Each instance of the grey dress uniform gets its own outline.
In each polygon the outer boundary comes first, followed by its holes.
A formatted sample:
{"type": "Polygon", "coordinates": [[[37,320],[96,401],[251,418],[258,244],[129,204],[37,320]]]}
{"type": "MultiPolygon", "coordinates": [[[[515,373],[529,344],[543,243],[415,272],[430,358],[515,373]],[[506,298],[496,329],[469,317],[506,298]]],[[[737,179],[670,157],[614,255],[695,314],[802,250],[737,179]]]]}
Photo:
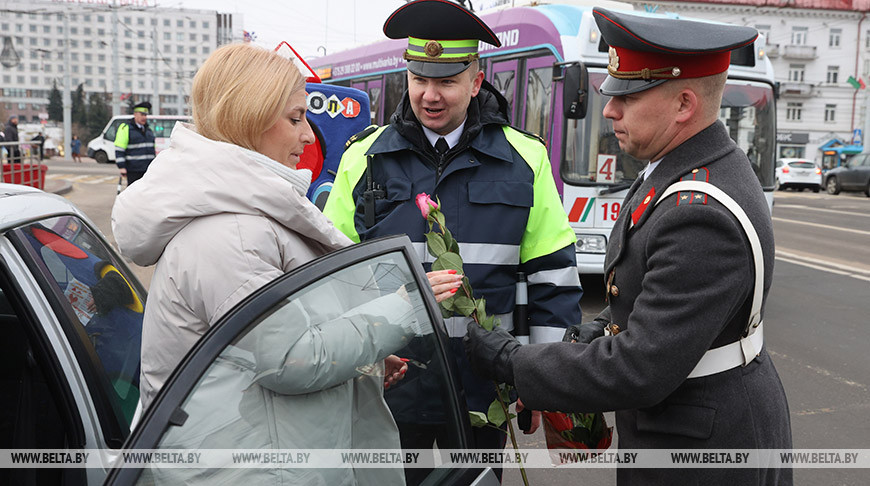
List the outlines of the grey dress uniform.
{"type": "MultiPolygon", "coordinates": [[[[749,317],[754,277],[751,247],[737,219],[713,198],[701,194],[677,193],[655,205],[657,198],[669,185],[682,179],[708,181],[729,194],[744,209],[758,234],[763,250],[765,299],[771,283],[774,263],[774,236],[766,201],[744,153],[733,143],[721,122],[716,122],[665,156],[662,162],[643,183],[636,183],[627,197],[609,240],[605,268],[610,306],[600,316],[619,327],[619,333],[584,344],[523,345],[513,357],[515,382],[521,398],[532,409],[590,412],[616,410],[619,447],[629,449],[791,449],[792,442],[786,395],[766,348],[749,364],[705,377],[686,378],[707,350],[738,341],[749,317]],[[568,368],[571,373],[553,373],[568,368]]],[[[791,469],[622,469],[618,471],[618,484],[792,484],[791,469]]]]}

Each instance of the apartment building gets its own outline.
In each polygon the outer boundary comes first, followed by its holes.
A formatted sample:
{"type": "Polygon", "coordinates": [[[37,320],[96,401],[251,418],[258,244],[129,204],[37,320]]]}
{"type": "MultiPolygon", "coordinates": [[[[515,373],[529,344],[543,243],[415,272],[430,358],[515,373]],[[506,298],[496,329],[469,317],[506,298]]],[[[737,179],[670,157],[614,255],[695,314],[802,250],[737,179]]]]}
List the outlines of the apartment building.
{"type": "Polygon", "coordinates": [[[47,117],[48,96],[55,82],[62,91],[64,84],[66,50],[70,54],[69,73],[73,91],[81,83],[86,93],[94,92],[112,94],[115,64],[118,70],[119,93],[123,99],[149,100],[162,115],[184,113],[193,74],[210,53],[220,45],[242,39],[242,16],[207,10],[154,7],[143,1],[112,2],[107,0],[72,1],[13,0],[0,2],[0,39],[2,43],[0,54],[0,102],[8,115],[15,114],[26,122],[36,122],[47,117]],[[113,40],[118,43],[118,60],[113,60],[113,40]]]}

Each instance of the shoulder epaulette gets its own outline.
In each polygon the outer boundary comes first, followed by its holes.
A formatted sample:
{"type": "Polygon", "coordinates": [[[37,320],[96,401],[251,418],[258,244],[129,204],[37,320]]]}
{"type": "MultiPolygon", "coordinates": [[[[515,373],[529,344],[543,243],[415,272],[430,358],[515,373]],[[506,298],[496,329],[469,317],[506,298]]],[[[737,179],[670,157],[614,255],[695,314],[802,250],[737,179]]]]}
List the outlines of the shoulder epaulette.
{"type": "MultiPolygon", "coordinates": [[[[692,192],[688,193],[681,192],[677,194],[677,205],[686,204],[694,204],[698,203],[707,205],[708,201],[707,194],[696,193],[692,192]]],[[[710,176],[709,170],[705,167],[701,167],[692,170],[691,172],[681,177],[680,181],[691,181],[696,180],[698,181],[709,182],[710,176]]]]}
{"type": "Polygon", "coordinates": [[[539,135],[511,125],[511,128],[525,135],[530,138],[534,139],[538,141],[545,146],[547,145],[546,140],[539,135]]]}
{"type": "Polygon", "coordinates": [[[356,142],[364,139],[373,133],[378,129],[378,125],[371,125],[363,130],[351,136],[346,143],[346,148],[349,148],[352,144],[356,142]]]}

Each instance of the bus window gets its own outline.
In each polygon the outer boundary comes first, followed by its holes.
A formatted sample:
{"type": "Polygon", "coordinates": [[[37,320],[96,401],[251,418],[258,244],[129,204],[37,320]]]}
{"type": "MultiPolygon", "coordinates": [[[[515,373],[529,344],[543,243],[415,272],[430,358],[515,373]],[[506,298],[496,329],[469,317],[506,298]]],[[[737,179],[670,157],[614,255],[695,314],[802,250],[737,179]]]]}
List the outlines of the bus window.
{"type": "Polygon", "coordinates": [[[382,82],[382,78],[374,80],[367,81],[367,87],[366,92],[368,93],[370,100],[372,123],[378,125],[383,124],[384,119],[383,110],[381,106],[382,82]]]}
{"type": "Polygon", "coordinates": [[[772,90],[768,84],[747,81],[729,80],[725,87],[719,119],[725,124],[731,137],[747,155],[754,171],[758,177],[762,187],[772,187],[774,183],[774,172],[773,167],[775,138],[774,125],[775,115],[772,90]]]}
{"type": "Polygon", "coordinates": [[[611,121],[603,117],[603,109],[609,98],[600,94],[597,90],[607,75],[603,72],[589,71],[590,91],[586,118],[581,120],[566,120],[566,129],[564,147],[563,162],[560,169],[562,177],[565,182],[576,184],[618,184],[636,179],[639,172],[645,167],[646,163],[624,153],[620,150],[613,130],[611,121]],[[603,161],[599,168],[599,160],[603,161]]]}
{"type": "Polygon", "coordinates": [[[386,74],[384,82],[384,92],[383,96],[384,100],[383,107],[384,118],[383,123],[386,123],[401,101],[404,94],[407,88],[407,74],[403,71],[386,74]]]}
{"type": "Polygon", "coordinates": [[[554,61],[552,57],[532,58],[527,61],[528,74],[526,81],[526,97],[524,105],[525,113],[523,121],[523,129],[536,134],[549,141],[549,127],[551,115],[551,108],[553,95],[552,66],[554,61]]]}
{"type": "Polygon", "coordinates": [[[516,76],[518,61],[514,59],[509,61],[493,62],[491,69],[491,84],[509,101],[511,121],[516,117],[516,76]]]}

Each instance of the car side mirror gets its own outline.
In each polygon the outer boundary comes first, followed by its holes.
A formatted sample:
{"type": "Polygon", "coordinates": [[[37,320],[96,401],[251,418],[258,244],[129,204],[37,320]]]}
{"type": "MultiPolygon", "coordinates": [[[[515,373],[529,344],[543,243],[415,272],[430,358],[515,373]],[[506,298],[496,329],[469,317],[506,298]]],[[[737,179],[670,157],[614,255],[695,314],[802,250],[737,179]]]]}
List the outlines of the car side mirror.
{"type": "Polygon", "coordinates": [[[563,80],[563,102],[564,116],[568,119],[581,119],[585,118],[588,104],[588,71],[584,64],[577,62],[564,65],[563,80]]]}

